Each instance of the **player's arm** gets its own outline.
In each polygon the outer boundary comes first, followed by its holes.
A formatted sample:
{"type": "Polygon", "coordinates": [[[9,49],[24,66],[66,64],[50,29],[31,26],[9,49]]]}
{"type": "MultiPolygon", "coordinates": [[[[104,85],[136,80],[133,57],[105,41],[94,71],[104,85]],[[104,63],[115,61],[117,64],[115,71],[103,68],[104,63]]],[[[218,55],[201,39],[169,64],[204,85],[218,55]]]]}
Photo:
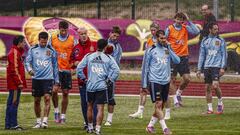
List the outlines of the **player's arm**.
{"type": "Polygon", "coordinates": [[[112,82],[115,82],[117,79],[119,75],[120,71],[120,69],[118,65],[114,59],[114,57],[113,59],[110,55],[111,60],[110,63],[110,70],[108,75],[108,79],[112,82]]]}
{"type": "Polygon", "coordinates": [[[170,31],[168,26],[165,30],[165,35],[167,39],[168,39],[168,38],[170,31]]]}
{"type": "Polygon", "coordinates": [[[32,68],[33,63],[31,62],[33,62],[33,58],[32,49],[30,48],[27,55],[25,62],[26,71],[30,74],[28,75],[34,76],[34,72],[32,68]]]}
{"type": "Polygon", "coordinates": [[[150,54],[151,56],[150,51],[152,48],[153,47],[149,48],[145,51],[142,64],[142,78],[141,82],[142,84],[142,88],[145,89],[147,88],[148,78],[149,67],[150,61],[150,54]]]}
{"type": "Polygon", "coordinates": [[[221,54],[222,58],[221,63],[221,67],[220,74],[223,75],[224,74],[227,61],[227,56],[226,45],[226,41],[225,43],[224,39],[222,39],[221,46],[220,50],[221,48],[221,54]]]}
{"type": "MultiPolygon", "coordinates": [[[[117,54],[116,59],[117,64],[120,66],[120,62],[122,55],[122,48],[121,47],[117,47],[119,48],[118,52],[119,51],[117,54]]],[[[119,46],[120,46],[120,45],[119,44],[119,46]]]]}
{"type": "Polygon", "coordinates": [[[84,75],[83,69],[87,66],[88,62],[88,55],[89,54],[85,55],[81,62],[79,63],[76,70],[77,72],[77,77],[81,79],[81,80],[85,80],[86,78],[85,73],[84,75]]]}
{"type": "Polygon", "coordinates": [[[197,35],[201,32],[200,31],[194,23],[190,21],[188,21],[188,25],[186,26],[187,30],[190,34],[197,35]]]}
{"type": "Polygon", "coordinates": [[[178,57],[172,49],[170,44],[167,45],[168,48],[170,57],[173,62],[173,63],[178,64],[180,63],[180,60],[179,55],[178,57]]]}
{"type": "Polygon", "coordinates": [[[21,79],[18,68],[19,66],[19,64],[18,63],[20,58],[19,58],[17,50],[14,50],[12,54],[8,56],[9,62],[8,60],[9,65],[12,65],[13,69],[11,73],[11,76],[15,79],[11,81],[15,81],[18,86],[20,87],[18,88],[22,88],[23,82],[21,79]]]}
{"type": "Polygon", "coordinates": [[[57,55],[56,51],[53,51],[52,61],[53,67],[53,71],[54,81],[57,86],[59,83],[59,73],[58,68],[57,55]]]}
{"type": "Polygon", "coordinates": [[[197,77],[200,78],[201,71],[204,65],[203,66],[206,56],[206,50],[204,46],[204,41],[203,43],[204,39],[203,39],[200,46],[199,56],[198,65],[197,69],[198,69],[197,73],[197,77]]]}

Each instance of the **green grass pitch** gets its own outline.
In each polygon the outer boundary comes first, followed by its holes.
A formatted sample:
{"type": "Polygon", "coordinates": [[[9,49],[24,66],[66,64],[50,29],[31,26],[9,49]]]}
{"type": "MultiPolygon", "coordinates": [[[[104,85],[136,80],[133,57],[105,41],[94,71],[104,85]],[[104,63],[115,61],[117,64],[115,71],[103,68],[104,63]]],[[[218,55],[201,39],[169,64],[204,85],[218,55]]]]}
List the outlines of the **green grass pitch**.
{"type": "MultiPolygon", "coordinates": [[[[220,115],[213,115],[203,116],[202,114],[206,109],[206,104],[205,99],[197,98],[184,98],[184,107],[179,109],[171,109],[171,120],[168,120],[166,123],[173,133],[173,135],[240,135],[240,100],[235,99],[224,99],[224,103],[225,107],[224,114],[220,115]]],[[[29,95],[22,95],[20,104],[19,109],[18,118],[19,124],[23,126],[27,130],[21,131],[8,131],[4,130],[6,101],[7,95],[0,94],[0,135],[59,135],[83,135],[87,134],[82,128],[83,121],[80,108],[80,100],[79,96],[70,96],[70,100],[68,109],[67,114],[67,121],[66,125],[56,124],[53,121],[53,108],[51,105],[51,109],[49,121],[49,129],[34,129],[30,128],[35,124],[35,117],[33,107],[33,98],[29,95]]],[[[116,97],[117,101],[117,105],[115,111],[112,127],[108,127],[102,126],[102,131],[103,135],[146,135],[145,127],[146,127],[151,117],[153,110],[153,105],[150,101],[150,98],[148,97],[144,115],[143,119],[131,119],[127,116],[136,110],[138,106],[138,97],[116,97]]],[[[158,123],[154,126],[157,130],[157,134],[162,134],[161,131],[160,124],[158,123]]],[[[214,99],[214,103],[213,104],[216,111],[217,99],[214,99]]]]}

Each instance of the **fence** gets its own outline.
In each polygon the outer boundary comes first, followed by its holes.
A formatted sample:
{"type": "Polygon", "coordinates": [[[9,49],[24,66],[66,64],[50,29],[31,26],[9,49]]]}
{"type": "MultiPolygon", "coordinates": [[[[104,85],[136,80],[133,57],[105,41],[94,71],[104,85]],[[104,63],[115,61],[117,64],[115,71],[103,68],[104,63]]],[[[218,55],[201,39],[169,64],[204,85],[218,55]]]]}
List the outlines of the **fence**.
{"type": "Polygon", "coordinates": [[[176,11],[181,11],[186,12],[190,15],[191,19],[197,20],[201,18],[200,10],[201,5],[205,3],[212,7],[215,14],[221,20],[227,20],[232,21],[240,19],[240,3],[236,0],[172,0],[16,0],[12,1],[6,0],[0,0],[0,15],[5,16],[41,16],[74,17],[89,18],[110,19],[114,18],[135,19],[157,19],[155,18],[164,19],[168,19],[172,18],[176,11]]]}

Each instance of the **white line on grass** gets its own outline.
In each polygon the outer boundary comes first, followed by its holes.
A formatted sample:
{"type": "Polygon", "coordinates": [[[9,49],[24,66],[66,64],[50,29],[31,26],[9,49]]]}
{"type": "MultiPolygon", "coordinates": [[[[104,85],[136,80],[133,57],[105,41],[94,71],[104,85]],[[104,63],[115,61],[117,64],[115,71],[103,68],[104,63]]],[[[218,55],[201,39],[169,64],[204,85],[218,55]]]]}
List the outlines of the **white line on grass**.
{"type": "MultiPolygon", "coordinates": [[[[129,94],[115,94],[116,97],[139,97],[139,95],[129,94]]],[[[181,96],[184,98],[205,98],[205,96],[181,96]]],[[[240,99],[240,97],[222,97],[225,99],[240,99]]],[[[33,93],[29,92],[22,92],[23,95],[30,95],[33,93]]],[[[81,94],[77,93],[69,93],[69,95],[71,95],[75,96],[75,95],[79,96],[81,94]]],[[[10,94],[7,92],[0,92],[0,94],[10,94]]],[[[215,95],[213,98],[217,98],[215,95]]],[[[61,93],[58,94],[61,95],[61,93]]],[[[170,97],[172,97],[171,95],[170,97]]],[[[148,96],[149,98],[149,95],[148,96]]]]}

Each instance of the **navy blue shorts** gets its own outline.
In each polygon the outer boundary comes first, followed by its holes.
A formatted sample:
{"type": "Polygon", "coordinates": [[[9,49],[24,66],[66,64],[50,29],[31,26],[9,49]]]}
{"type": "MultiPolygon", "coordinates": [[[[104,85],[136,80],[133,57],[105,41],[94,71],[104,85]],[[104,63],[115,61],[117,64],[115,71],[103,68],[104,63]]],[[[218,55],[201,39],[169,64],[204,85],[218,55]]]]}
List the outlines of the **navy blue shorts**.
{"type": "Polygon", "coordinates": [[[213,67],[211,68],[204,69],[204,77],[205,83],[210,84],[212,84],[213,81],[219,81],[220,77],[219,72],[220,72],[220,68],[213,67]]]}
{"type": "Polygon", "coordinates": [[[93,103],[100,104],[107,104],[108,102],[108,94],[107,90],[103,90],[101,91],[91,92],[87,92],[87,97],[86,98],[87,102],[91,103],[95,104],[93,103]]]}
{"type": "Polygon", "coordinates": [[[178,72],[179,73],[181,77],[182,75],[186,74],[190,74],[189,64],[189,60],[187,56],[182,56],[184,57],[180,57],[180,63],[178,64],[171,63],[172,76],[177,76],[178,72]]]}
{"type": "Polygon", "coordinates": [[[71,72],[59,72],[59,79],[60,85],[62,90],[68,90],[72,89],[72,77],[71,72]]]}
{"type": "Polygon", "coordinates": [[[53,83],[55,82],[52,80],[42,80],[32,79],[32,96],[37,97],[41,97],[45,95],[46,94],[52,95],[53,83]]]}
{"type": "Polygon", "coordinates": [[[155,103],[157,101],[161,101],[166,102],[168,98],[169,88],[169,83],[164,85],[163,85],[156,83],[150,82],[149,85],[149,89],[151,97],[152,102],[155,103]]]}

